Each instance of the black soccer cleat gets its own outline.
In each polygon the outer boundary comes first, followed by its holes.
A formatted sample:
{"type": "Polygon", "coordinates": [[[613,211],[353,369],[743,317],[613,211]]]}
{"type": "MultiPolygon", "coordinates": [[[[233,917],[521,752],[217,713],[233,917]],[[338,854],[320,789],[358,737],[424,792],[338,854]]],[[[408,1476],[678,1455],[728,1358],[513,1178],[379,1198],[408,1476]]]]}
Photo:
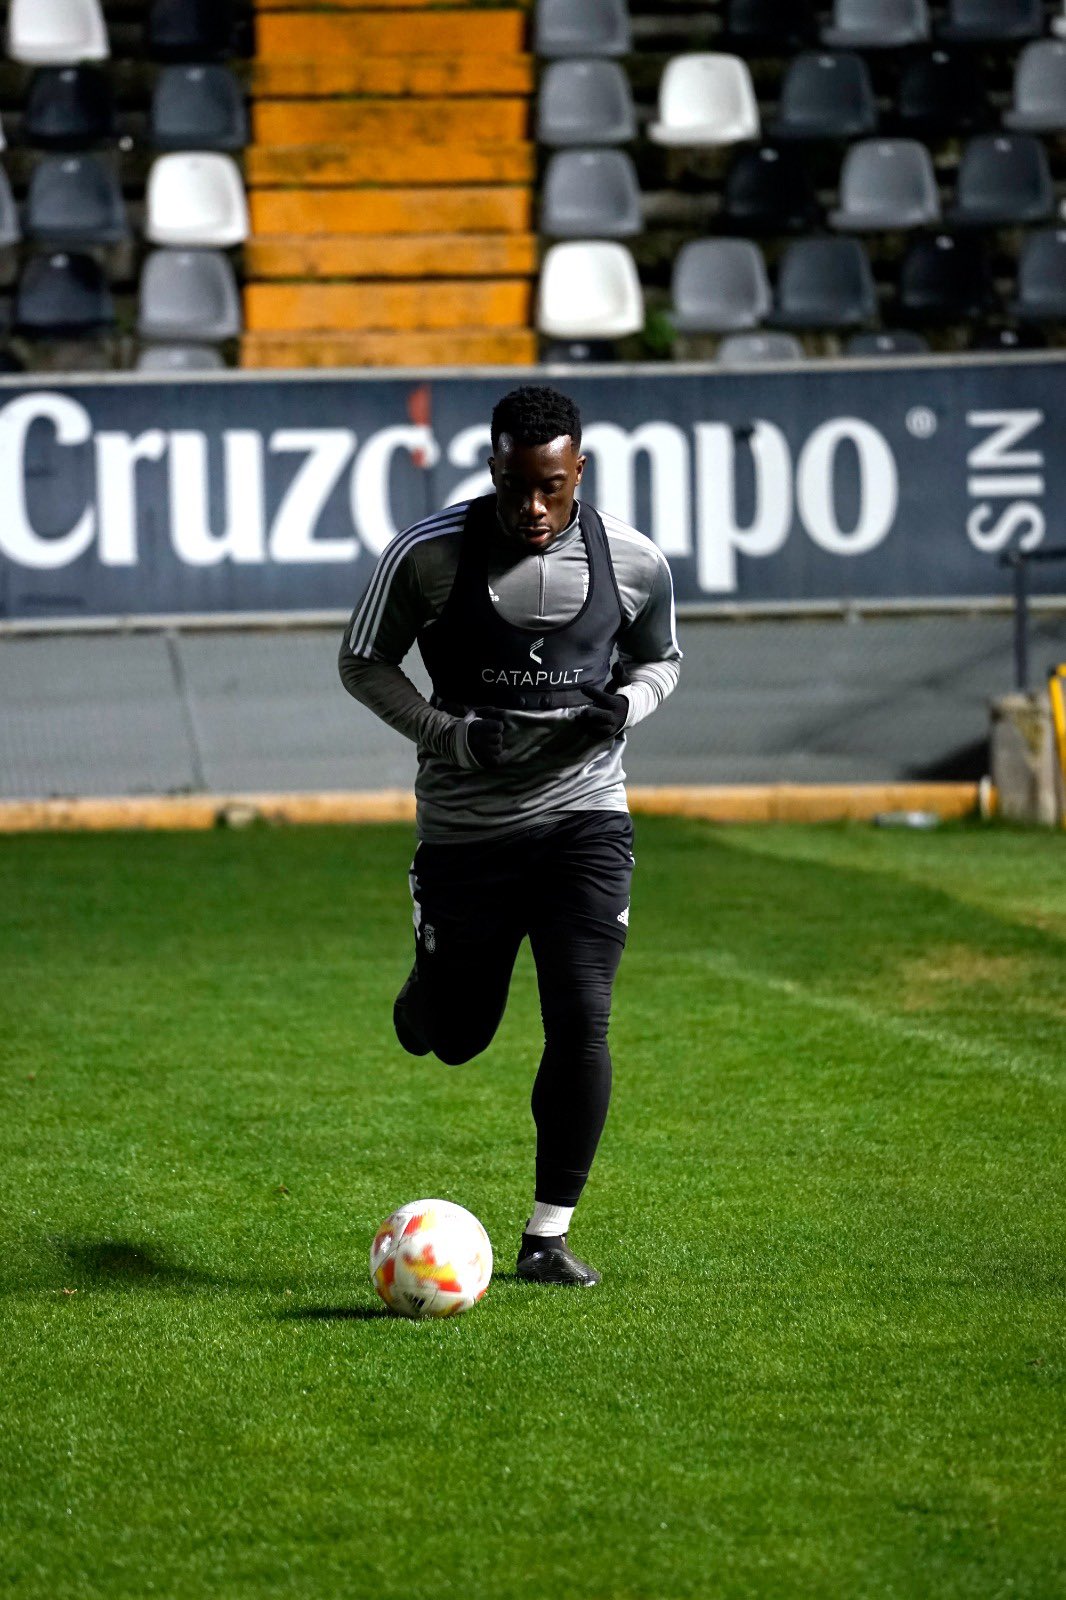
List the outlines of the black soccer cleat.
{"type": "Polygon", "coordinates": [[[525,1282],[584,1287],[590,1287],[600,1283],[600,1274],[587,1263],[576,1257],[567,1245],[567,1236],[543,1237],[523,1234],[516,1267],[516,1277],[525,1282]]]}
{"type": "Polygon", "coordinates": [[[398,1041],[406,1052],[415,1056],[423,1056],[429,1053],[430,1048],[410,1014],[412,1000],[417,981],[417,968],[413,967],[396,998],[393,1010],[393,1024],[398,1041]]]}

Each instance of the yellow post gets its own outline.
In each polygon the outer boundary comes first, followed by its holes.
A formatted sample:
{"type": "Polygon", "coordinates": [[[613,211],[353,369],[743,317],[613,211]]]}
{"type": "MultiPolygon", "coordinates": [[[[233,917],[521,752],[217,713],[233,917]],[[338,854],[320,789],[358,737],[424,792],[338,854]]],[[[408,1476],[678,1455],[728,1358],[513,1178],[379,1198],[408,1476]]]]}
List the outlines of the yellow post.
{"type": "Polygon", "coordinates": [[[1049,674],[1049,692],[1060,777],[1060,819],[1062,826],[1066,828],[1066,688],[1066,664],[1060,664],[1049,674]]]}

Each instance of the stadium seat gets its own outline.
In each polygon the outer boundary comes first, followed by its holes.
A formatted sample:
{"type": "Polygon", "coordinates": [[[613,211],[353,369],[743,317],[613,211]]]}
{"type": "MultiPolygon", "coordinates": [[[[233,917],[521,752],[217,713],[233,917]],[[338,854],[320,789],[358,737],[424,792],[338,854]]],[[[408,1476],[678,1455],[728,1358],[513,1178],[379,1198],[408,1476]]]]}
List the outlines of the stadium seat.
{"type": "Polygon", "coordinates": [[[550,146],[614,145],[632,140],[636,134],[636,120],[632,93],[627,75],[620,64],[612,60],[560,60],[549,65],[542,76],[537,101],[537,139],[540,144],[550,146]]]}
{"type": "Polygon", "coordinates": [[[146,197],[145,235],[151,242],[180,248],[205,246],[224,247],[240,244],[247,238],[249,227],[247,203],[239,169],[231,157],[220,153],[182,152],[157,157],[149,174],[146,197]]]}
{"type": "Polygon", "coordinates": [[[546,253],[540,275],[537,318],[539,332],[552,338],[574,340],[622,337],[642,330],[644,322],[643,296],[633,256],[625,246],[615,242],[582,241],[553,245],[546,253]]]}
{"type": "Polygon", "coordinates": [[[690,147],[726,145],[758,139],[760,131],[759,112],[750,72],[744,60],[728,54],[696,53],[674,56],[667,64],[659,86],[658,120],[648,127],[649,138],[662,145],[690,147]]]}
{"type": "Polygon", "coordinates": [[[672,278],[672,323],[678,331],[695,333],[744,331],[757,328],[771,310],[772,298],[764,261],[760,249],[751,241],[739,239],[705,239],[686,243],[675,260],[672,278]]]}
{"type": "Polygon", "coordinates": [[[1047,220],[1053,214],[1054,194],[1047,154],[1042,144],[1031,134],[978,135],[965,146],[959,166],[955,204],[946,213],[947,220],[957,226],[994,226],[1019,225],[1047,220]]]}
{"type": "Polygon", "coordinates": [[[862,57],[854,53],[805,52],[788,63],[782,83],[777,116],[772,129],[774,137],[781,140],[830,140],[860,137],[874,132],[877,128],[878,111],[868,68],[862,57]]]}
{"type": "Polygon", "coordinates": [[[31,145],[53,148],[84,148],[113,138],[115,130],[113,93],[109,77],[98,66],[41,67],[33,76],[26,97],[22,126],[23,139],[31,145]]]}
{"type": "Polygon", "coordinates": [[[743,333],[730,335],[719,344],[715,357],[716,364],[729,368],[755,365],[796,362],[804,360],[804,350],[799,340],[790,334],[782,332],[767,332],[763,333],[743,333]]]}
{"type": "Polygon", "coordinates": [[[25,371],[25,363],[15,351],[9,348],[0,347],[0,373],[7,374],[16,374],[25,371]]]}
{"type": "Polygon", "coordinates": [[[544,236],[560,238],[625,238],[640,233],[643,228],[640,189],[635,166],[629,155],[617,149],[561,150],[550,158],[544,175],[540,216],[540,231],[544,236]]]}
{"type": "Polygon", "coordinates": [[[534,28],[534,53],[541,57],[614,57],[628,54],[631,48],[631,28],[627,0],[583,0],[580,5],[571,0],[537,0],[534,28]]]}
{"type": "Polygon", "coordinates": [[[6,170],[0,166],[0,248],[7,248],[17,243],[21,236],[21,231],[18,208],[14,198],[6,170]]]}
{"type": "Polygon", "coordinates": [[[913,240],[900,267],[898,302],[901,315],[905,320],[952,322],[967,321],[985,314],[995,305],[994,285],[987,253],[982,240],[970,238],[960,242],[946,234],[913,240]]]}
{"type": "Polygon", "coordinates": [[[926,0],[834,0],[832,22],[822,29],[822,40],[825,45],[849,48],[893,48],[921,42],[929,37],[929,15],[926,0]]]}
{"type": "Polygon", "coordinates": [[[772,320],[775,325],[793,329],[847,328],[866,325],[877,321],[877,293],[869,261],[861,242],[851,239],[814,238],[795,241],[786,248],[779,270],[776,299],[772,320]]]}
{"type": "Polygon", "coordinates": [[[147,347],[139,352],[136,362],[136,370],[141,371],[178,374],[184,372],[197,372],[224,369],[226,364],[220,352],[212,347],[196,345],[157,345],[147,347]]]}
{"type": "Polygon", "coordinates": [[[109,53],[108,37],[99,0],[10,0],[7,25],[7,54],[14,61],[27,65],[59,65],[108,59],[109,53]]]}
{"type": "Polygon", "coordinates": [[[143,338],[164,341],[191,341],[216,342],[237,336],[241,330],[241,309],[239,293],[233,269],[227,257],[220,252],[156,250],[148,255],[141,273],[137,328],[143,338]]]}
{"type": "Polygon", "coordinates": [[[232,0],[152,0],[146,23],[146,44],[148,52],[153,58],[200,61],[225,57],[231,53],[234,30],[234,14],[232,0]]]}
{"type": "Polygon", "coordinates": [[[843,162],[840,183],[840,207],[829,215],[829,226],[842,231],[872,231],[915,228],[936,223],[940,217],[940,201],[931,156],[924,146],[913,140],[862,140],[849,147],[843,162]]]}
{"type": "Polygon", "coordinates": [[[1044,39],[1028,44],[1020,53],[1015,66],[1012,107],[1004,116],[1004,124],[1011,129],[1038,132],[1058,132],[1066,130],[1066,40],[1044,39]]]}
{"type": "Polygon", "coordinates": [[[1028,237],[1023,246],[1018,267],[1017,296],[1010,308],[1013,315],[1023,322],[1066,321],[1066,229],[1050,229],[1037,232],[1028,237]]]}
{"type": "Polygon", "coordinates": [[[937,29],[938,37],[946,41],[970,43],[1021,40],[1037,37],[1043,32],[1043,0],[948,0],[947,15],[937,29]]]}
{"type": "Polygon", "coordinates": [[[1053,18],[1050,25],[1052,33],[1061,38],[1066,38],[1066,0],[1063,0],[1061,15],[1053,18]]]}
{"type": "Polygon", "coordinates": [[[149,129],[150,142],[158,149],[223,151],[242,150],[249,141],[248,119],[241,87],[231,71],[221,64],[202,65],[170,65],[160,71],[152,96],[149,129]]]}
{"type": "Polygon", "coordinates": [[[809,0],[727,0],[724,21],[724,36],[730,47],[751,54],[762,52],[774,55],[801,48],[816,37],[813,7],[809,0]]]}
{"type": "Polygon", "coordinates": [[[886,330],[875,332],[861,332],[850,337],[845,348],[845,354],[849,356],[870,356],[883,357],[922,354],[929,352],[929,345],[924,336],[912,330],[886,330]]]}
{"type": "Polygon", "coordinates": [[[47,158],[36,167],[30,180],[25,211],[25,231],[28,237],[54,245],[79,246],[116,244],[128,237],[129,229],[121,188],[114,170],[96,155],[71,153],[47,158]]]}
{"type": "Polygon", "coordinates": [[[916,59],[904,68],[899,86],[897,121],[902,132],[919,137],[959,136],[981,131],[989,126],[991,114],[985,83],[977,64],[968,53],[950,54],[941,50],[935,50],[916,59]]]}
{"type": "Polygon", "coordinates": [[[1000,327],[976,329],[970,341],[969,348],[974,351],[986,351],[992,353],[1004,353],[1047,348],[1047,338],[1035,325],[1020,329],[1004,326],[1000,327]]]}
{"type": "Polygon", "coordinates": [[[615,345],[610,340],[554,340],[546,343],[543,348],[541,358],[542,364],[584,365],[593,363],[610,362],[618,359],[615,345]]]}
{"type": "Polygon", "coordinates": [[[807,231],[820,220],[820,210],[814,183],[807,164],[795,150],[764,145],[757,148],[742,148],[736,152],[723,181],[721,218],[728,227],[744,234],[769,234],[807,231]]]}
{"type": "Polygon", "coordinates": [[[18,283],[15,300],[14,321],[17,329],[30,337],[84,336],[111,328],[115,320],[113,303],[101,266],[89,256],[57,254],[32,256],[26,263],[18,283]]]}

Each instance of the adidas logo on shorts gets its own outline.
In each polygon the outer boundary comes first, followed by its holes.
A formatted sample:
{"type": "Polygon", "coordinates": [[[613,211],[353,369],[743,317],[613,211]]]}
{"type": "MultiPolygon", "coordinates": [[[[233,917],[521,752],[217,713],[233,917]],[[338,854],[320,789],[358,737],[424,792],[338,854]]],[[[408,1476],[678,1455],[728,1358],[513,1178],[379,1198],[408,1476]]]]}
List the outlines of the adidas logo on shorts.
{"type": "Polygon", "coordinates": [[[629,923],[629,908],[627,905],[618,915],[616,920],[627,927],[629,923]]]}

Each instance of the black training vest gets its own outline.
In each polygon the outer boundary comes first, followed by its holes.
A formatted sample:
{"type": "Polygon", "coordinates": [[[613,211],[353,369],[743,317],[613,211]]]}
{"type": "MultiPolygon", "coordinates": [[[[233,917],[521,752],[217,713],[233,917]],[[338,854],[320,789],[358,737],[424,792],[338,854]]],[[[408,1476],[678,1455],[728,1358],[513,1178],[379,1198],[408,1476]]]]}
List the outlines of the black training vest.
{"type": "Polygon", "coordinates": [[[614,644],[624,620],[604,525],[593,507],[579,503],[579,527],[588,558],[588,590],[581,610],[568,622],[552,627],[523,627],[508,622],[495,608],[489,594],[487,557],[490,539],[502,537],[497,520],[495,494],[472,501],[463,526],[457,569],[450,594],[439,617],[420,631],[417,642],[434,687],[434,703],[460,713],[474,706],[489,705],[503,709],[540,710],[587,704],[582,688],[604,688],[609,678],[614,644]]]}

